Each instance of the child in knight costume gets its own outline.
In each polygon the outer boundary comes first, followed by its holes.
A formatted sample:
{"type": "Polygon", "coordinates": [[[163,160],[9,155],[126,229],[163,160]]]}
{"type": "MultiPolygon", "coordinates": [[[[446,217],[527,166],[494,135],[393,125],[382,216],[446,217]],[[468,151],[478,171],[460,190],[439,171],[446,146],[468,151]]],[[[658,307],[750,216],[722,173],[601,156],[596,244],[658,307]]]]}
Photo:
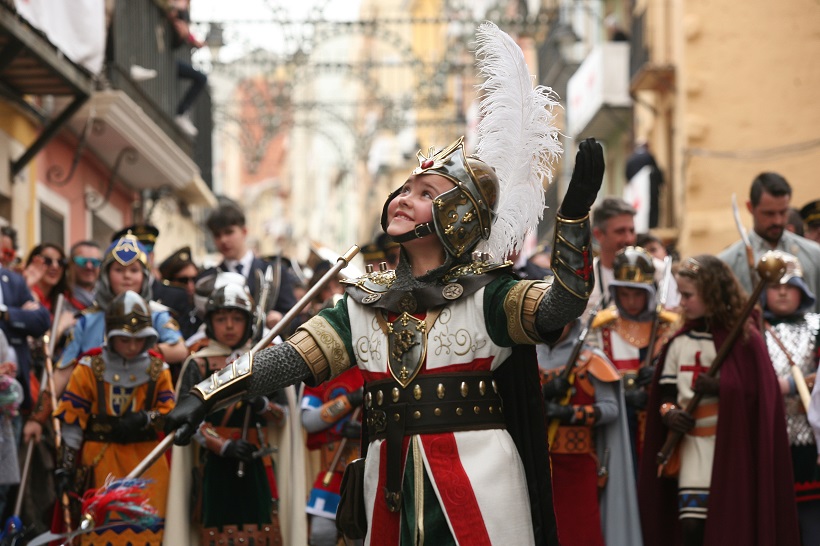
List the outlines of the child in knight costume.
{"type": "MultiPolygon", "coordinates": [[[[178,465],[174,460],[172,489],[177,487],[177,480],[189,477],[181,466],[197,466],[196,478],[178,495],[173,496],[173,502],[188,504],[189,491],[194,491],[193,519],[201,528],[199,543],[204,546],[224,544],[241,540],[261,546],[273,546],[282,544],[277,511],[278,493],[274,472],[268,425],[282,426],[286,413],[282,406],[261,395],[212,414],[201,425],[195,437],[202,449],[196,450],[193,463],[178,465]]],[[[193,386],[223,369],[250,348],[255,315],[255,305],[248,289],[244,284],[227,284],[216,289],[206,303],[204,322],[210,344],[189,357],[182,369],[179,384],[180,399],[184,398],[193,386]]],[[[176,526],[191,524],[188,511],[177,505],[174,509],[174,539],[186,543],[192,542],[186,531],[177,531],[176,526]]],[[[173,455],[183,461],[188,454],[178,449],[173,455]]]]}
{"type": "MultiPolygon", "coordinates": [[[[158,354],[148,349],[156,343],[157,333],[152,324],[148,304],[135,292],[127,291],[112,300],[105,315],[106,342],[103,346],[84,353],[79,359],[56,410],[56,415],[62,422],[63,441],[56,476],[60,492],[72,489],[81,496],[88,488],[103,486],[109,476],[122,479],[157,445],[159,422],[174,407],[174,392],[169,369],[158,354]]],[[[162,545],[163,526],[161,522],[146,529],[129,522],[99,529],[82,536],[82,545],[126,546],[131,544],[162,545]]],[[[149,480],[147,496],[161,518],[165,515],[165,501],[168,483],[168,466],[166,458],[160,458],[143,476],[149,480]]],[[[116,525],[116,515],[111,521],[116,525]]]]}
{"type": "MultiPolygon", "coordinates": [[[[656,269],[652,258],[643,248],[630,246],[618,252],[614,258],[613,267],[614,277],[609,286],[609,299],[613,304],[599,312],[593,321],[591,337],[594,344],[604,352],[623,378],[627,414],[635,473],[637,473],[637,462],[641,453],[647,396],[647,388],[654,372],[654,365],[646,364],[652,330],[657,311],[656,299],[658,295],[655,280],[656,269]]],[[[651,352],[651,363],[672,334],[679,319],[677,314],[663,309],[658,317],[658,328],[655,342],[651,352]]]]}
{"type": "Polygon", "coordinates": [[[533,344],[559,337],[564,326],[583,312],[592,284],[589,209],[600,187],[604,169],[602,147],[591,138],[581,143],[572,177],[556,220],[553,265],[556,282],[518,281],[510,272],[512,262],[494,262],[488,253],[472,253],[481,242],[501,259],[520,245],[526,227],[533,227],[543,209],[544,182],[558,147],[548,90],[533,87],[520,50],[511,38],[488,22],[477,32],[487,97],[484,101],[476,157],[466,155],[462,138],[437,152],[418,153],[419,165],[402,185],[386,199],[381,220],[382,228],[403,247],[397,270],[376,272],[349,281],[344,300],[305,323],[283,344],[243,357],[205,382],[197,384],[168,423],[168,431],[177,429],[177,442],[186,442],[209,410],[226,401],[268,392],[302,380],[316,385],[357,365],[365,381],[363,447],[365,452],[363,504],[365,544],[558,544],[552,504],[544,408],[533,344]],[[501,88],[518,100],[505,101],[498,97],[501,88]],[[527,127],[504,125],[511,120],[526,120],[527,127]]]}
{"type": "Polygon", "coordinates": [[[794,378],[802,377],[808,391],[812,389],[817,372],[820,329],[820,315],[811,311],[816,300],[803,279],[801,266],[797,258],[790,254],[779,252],[780,257],[786,263],[787,271],[778,284],[771,285],[761,294],[761,304],[764,316],[765,338],[774,369],[778,377],[785,404],[787,430],[791,446],[792,464],[795,482],[795,493],[803,545],[820,544],[820,468],[817,464],[817,445],[806,415],[808,408],[803,407],[794,378]],[[797,375],[793,367],[797,367],[801,372],[797,375]]]}
{"type": "MultiPolygon", "coordinates": [[[[182,361],[187,353],[177,324],[165,307],[151,301],[151,279],[146,250],[134,235],[128,234],[113,242],[105,252],[96,291],[95,304],[83,312],[70,335],[70,339],[61,355],[54,374],[55,394],[58,399],[63,392],[79,357],[86,352],[103,345],[105,338],[105,314],[115,298],[129,290],[139,294],[148,304],[152,326],[158,335],[155,342],[163,360],[182,361]]],[[[25,436],[39,438],[43,427],[52,411],[50,397],[47,388],[42,388],[35,410],[26,424],[25,436]]]]}
{"type": "Polygon", "coordinates": [[[559,536],[562,546],[591,546],[609,544],[626,544],[637,546],[642,544],[633,467],[621,377],[606,355],[581,340],[584,329],[579,319],[566,326],[561,337],[553,344],[541,344],[536,347],[542,379],[550,437],[550,452],[555,510],[559,536]],[[569,359],[576,355],[574,365],[565,379],[564,375],[569,359]],[[584,344],[576,354],[578,343],[584,344]]]}
{"type": "Polygon", "coordinates": [[[308,432],[307,447],[312,450],[319,450],[321,469],[314,482],[308,501],[306,510],[310,517],[310,546],[335,546],[339,539],[335,521],[340,498],[340,487],[344,470],[347,464],[360,457],[360,444],[362,429],[360,410],[363,400],[363,379],[359,368],[353,367],[338,376],[316,387],[307,387],[302,401],[301,419],[304,429],[308,432]]]}
{"type": "Polygon", "coordinates": [[[664,348],[649,391],[644,452],[640,467],[638,495],[645,546],[680,544],[684,546],[740,544],[800,544],[782,397],[763,339],[753,320],[743,314],[747,298],[730,268],[715,256],[700,255],[684,260],[676,274],[685,323],[664,348]],[[654,454],[659,453],[670,430],[684,434],[677,447],[679,458],[678,470],[672,473],[674,455],[660,477],[654,454]],[[715,377],[706,373],[735,327],[742,328],[715,377]],[[697,392],[703,399],[691,415],[685,409],[697,392]]]}

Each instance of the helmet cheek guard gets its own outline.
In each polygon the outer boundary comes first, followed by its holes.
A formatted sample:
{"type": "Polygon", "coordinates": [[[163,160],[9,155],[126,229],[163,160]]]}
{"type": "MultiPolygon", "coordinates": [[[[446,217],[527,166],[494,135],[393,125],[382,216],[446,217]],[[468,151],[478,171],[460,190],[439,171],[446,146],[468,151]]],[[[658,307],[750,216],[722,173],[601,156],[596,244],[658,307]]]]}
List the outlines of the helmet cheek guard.
{"type": "MultiPolygon", "coordinates": [[[[457,258],[469,252],[483,239],[489,238],[499,191],[499,182],[494,170],[478,158],[465,156],[462,136],[448,147],[434,154],[431,148],[428,156],[418,151],[419,166],[411,175],[435,174],[445,177],[456,186],[433,199],[432,224],[418,224],[413,231],[391,238],[397,242],[403,242],[435,233],[447,253],[457,258]]],[[[401,192],[400,188],[390,194],[383,208],[381,223],[382,227],[386,232],[389,203],[401,192]]]]}
{"type": "Polygon", "coordinates": [[[141,296],[134,292],[129,290],[113,299],[105,314],[105,327],[107,340],[117,336],[124,337],[145,339],[144,350],[155,345],[158,338],[158,332],[153,328],[152,315],[147,303],[141,296]]]}
{"type": "Polygon", "coordinates": [[[253,332],[255,313],[255,306],[253,299],[247,286],[238,284],[227,284],[215,290],[208,300],[205,310],[205,315],[206,333],[209,338],[215,339],[215,335],[212,320],[213,315],[216,311],[226,309],[238,310],[245,316],[246,320],[245,330],[242,339],[235,347],[243,346],[251,337],[253,332]]]}

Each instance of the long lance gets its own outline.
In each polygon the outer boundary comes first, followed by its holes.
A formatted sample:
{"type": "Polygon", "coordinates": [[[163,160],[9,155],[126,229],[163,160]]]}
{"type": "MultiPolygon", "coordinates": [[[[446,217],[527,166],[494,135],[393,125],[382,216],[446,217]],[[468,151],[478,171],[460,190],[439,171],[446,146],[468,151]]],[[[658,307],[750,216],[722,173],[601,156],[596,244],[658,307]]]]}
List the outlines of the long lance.
{"type": "MultiPolygon", "coordinates": [[[[571,384],[573,380],[573,372],[577,360],[582,350],[589,332],[592,324],[603,302],[603,296],[591,311],[582,329],[576,338],[575,344],[569,357],[560,374],[560,376],[571,384]]],[[[552,419],[549,424],[548,429],[548,443],[552,444],[560,424],[560,419],[552,419]]],[[[562,405],[568,405],[571,395],[571,387],[563,395],[559,403],[562,405]]]]}
{"type": "MultiPolygon", "coordinates": [[[[256,344],[250,351],[252,356],[269,345],[275,337],[281,333],[285,328],[332,278],[342,269],[347,266],[350,260],[357,255],[360,249],[357,245],[352,245],[337,261],[320,279],[283,317],[268,333],[265,337],[256,344]]],[[[173,444],[174,434],[169,434],[128,474],[127,479],[138,478],[173,444]]]]}
{"type": "Polygon", "coordinates": [[[748,234],[741,220],[736,194],[732,193],[732,203],[733,215],[737,229],[745,248],[746,257],[750,278],[750,284],[755,286],[757,279],[755,264],[754,251],[748,234]]]}
{"type": "Polygon", "coordinates": [[[671,256],[665,256],[664,261],[665,266],[664,275],[659,290],[656,307],[649,339],[646,355],[644,360],[643,367],[650,367],[654,354],[654,347],[656,343],[661,318],[661,314],[665,306],[666,302],[672,275],[672,260],[671,256]]]}
{"type": "MultiPolygon", "coordinates": [[[[785,272],[785,263],[778,255],[772,252],[768,252],[761,257],[756,269],[760,279],[741,312],[737,320],[717,354],[705,375],[714,378],[743,330],[747,319],[757,302],[762,291],[768,283],[777,282],[785,272]]],[[[684,434],[674,430],[670,430],[664,443],[656,458],[658,466],[658,477],[662,475],[663,470],[676,446],[684,434]]],[[[702,399],[702,393],[695,393],[684,410],[692,416],[702,399]]]]}
{"type": "MultiPolygon", "coordinates": [[[[260,296],[257,306],[256,333],[260,339],[262,337],[265,321],[267,307],[271,292],[271,285],[274,279],[273,268],[269,264],[265,272],[264,277],[259,279],[261,286],[260,296]]],[[[243,423],[240,436],[243,441],[247,440],[251,417],[251,405],[246,402],[243,418],[243,423]]],[[[240,478],[244,477],[245,473],[245,462],[240,460],[238,464],[236,475],[240,478]]],[[[278,287],[276,291],[278,296],[278,287]]]]}
{"type": "MultiPolygon", "coordinates": [[[[62,314],[65,301],[63,294],[59,294],[55,309],[55,319],[52,323],[51,330],[43,338],[45,345],[45,365],[40,378],[40,389],[48,388],[51,400],[52,410],[57,408],[52,366],[52,357],[56,343],[59,323],[59,318],[62,314]]],[[[34,438],[30,438],[27,444],[21,476],[14,507],[12,521],[18,521],[21,514],[23,501],[30,472],[35,444],[34,438]]],[[[65,522],[68,530],[71,524],[68,495],[64,493],[61,500],[65,522]]],[[[53,426],[55,437],[55,447],[59,450],[61,442],[60,423],[57,418],[52,416],[53,426]]]]}

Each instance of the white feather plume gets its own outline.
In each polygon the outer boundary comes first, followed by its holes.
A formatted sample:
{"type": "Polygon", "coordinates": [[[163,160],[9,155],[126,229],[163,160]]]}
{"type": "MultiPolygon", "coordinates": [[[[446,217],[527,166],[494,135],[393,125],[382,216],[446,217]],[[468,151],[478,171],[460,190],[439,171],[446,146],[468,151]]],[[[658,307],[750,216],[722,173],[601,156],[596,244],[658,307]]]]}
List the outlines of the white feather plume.
{"type": "Polygon", "coordinates": [[[545,196],[544,181],[552,183],[554,164],[562,152],[553,109],[558,104],[557,97],[551,88],[539,85],[533,88],[533,80],[521,49],[509,35],[490,22],[484,22],[477,31],[477,68],[484,81],[478,88],[485,94],[480,104],[481,121],[478,126],[478,136],[475,155],[496,169],[500,185],[497,215],[492,227],[490,239],[481,246],[496,259],[504,259],[522,246],[525,235],[531,230],[535,230],[545,208],[545,196]]]}

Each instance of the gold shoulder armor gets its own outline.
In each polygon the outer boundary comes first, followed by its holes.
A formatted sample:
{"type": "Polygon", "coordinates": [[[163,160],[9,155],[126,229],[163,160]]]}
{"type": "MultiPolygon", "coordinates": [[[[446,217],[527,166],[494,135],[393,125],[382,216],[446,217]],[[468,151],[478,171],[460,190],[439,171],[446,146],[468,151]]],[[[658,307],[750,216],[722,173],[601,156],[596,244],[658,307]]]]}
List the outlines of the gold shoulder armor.
{"type": "Polygon", "coordinates": [[[607,308],[600,311],[595,318],[591,326],[594,329],[599,328],[605,326],[619,318],[619,315],[616,306],[611,306],[607,308]]]}
{"type": "Polygon", "coordinates": [[[681,317],[678,313],[671,311],[665,310],[661,310],[660,316],[661,322],[666,323],[673,324],[679,321],[681,317]]]}

